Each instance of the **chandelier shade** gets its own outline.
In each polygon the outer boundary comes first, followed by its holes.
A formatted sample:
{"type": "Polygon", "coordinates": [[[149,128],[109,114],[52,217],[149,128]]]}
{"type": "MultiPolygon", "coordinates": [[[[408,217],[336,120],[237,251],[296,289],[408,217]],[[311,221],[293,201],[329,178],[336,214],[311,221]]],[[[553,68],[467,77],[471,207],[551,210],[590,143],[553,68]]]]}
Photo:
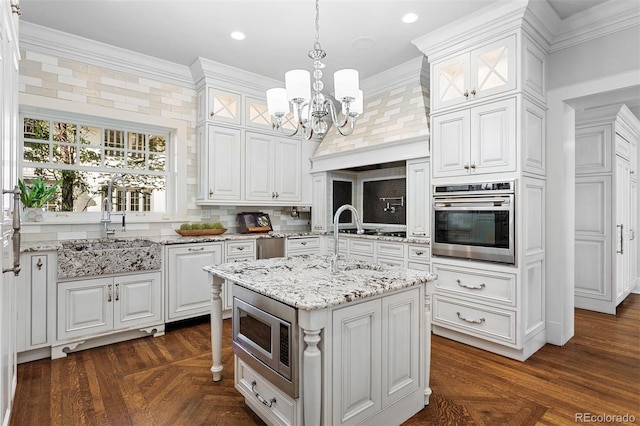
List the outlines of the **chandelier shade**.
{"type": "Polygon", "coordinates": [[[313,135],[324,135],[330,126],[325,120],[329,119],[341,135],[348,136],[353,132],[356,118],[363,112],[363,92],[359,88],[359,75],[356,69],[345,69],[334,72],[334,79],[335,99],[340,102],[341,108],[336,108],[332,100],[323,94],[324,85],[322,81],[324,64],[322,60],[326,55],[319,42],[319,0],[316,0],[315,39],[313,50],[309,51],[308,55],[313,61],[313,83],[311,83],[312,77],[310,71],[299,69],[291,70],[285,73],[285,88],[277,88],[266,90],[268,112],[272,117],[272,128],[284,132],[283,125],[285,116],[291,111],[296,122],[296,129],[289,136],[301,134],[309,140],[313,135]],[[341,111],[343,117],[338,117],[341,111]]]}

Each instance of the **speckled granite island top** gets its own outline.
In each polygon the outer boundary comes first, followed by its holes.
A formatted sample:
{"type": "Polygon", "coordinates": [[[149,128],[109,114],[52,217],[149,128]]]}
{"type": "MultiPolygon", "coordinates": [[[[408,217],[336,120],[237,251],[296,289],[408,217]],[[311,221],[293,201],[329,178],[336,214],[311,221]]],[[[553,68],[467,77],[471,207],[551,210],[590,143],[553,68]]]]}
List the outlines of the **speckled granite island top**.
{"type": "Polygon", "coordinates": [[[331,274],[328,256],[312,255],[267,259],[249,262],[230,263],[214,266],[208,266],[203,269],[217,276],[231,281],[256,292],[294,307],[305,310],[321,309],[362,299],[387,292],[435,280],[437,275],[427,272],[350,260],[339,260],[339,273],[331,274]]]}

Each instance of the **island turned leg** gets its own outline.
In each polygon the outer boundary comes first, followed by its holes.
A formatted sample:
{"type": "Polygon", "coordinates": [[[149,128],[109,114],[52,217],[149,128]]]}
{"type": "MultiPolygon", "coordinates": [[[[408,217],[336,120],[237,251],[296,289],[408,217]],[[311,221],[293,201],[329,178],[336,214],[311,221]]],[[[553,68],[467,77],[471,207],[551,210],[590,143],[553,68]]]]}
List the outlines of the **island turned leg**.
{"type": "Polygon", "coordinates": [[[212,275],[211,294],[211,315],[210,319],[211,323],[211,336],[212,356],[213,364],[211,368],[211,371],[213,375],[213,381],[220,381],[223,368],[221,360],[222,344],[222,304],[221,293],[224,280],[216,276],[212,275]]]}
{"type": "Polygon", "coordinates": [[[431,353],[431,333],[432,323],[431,300],[431,295],[428,291],[425,295],[425,303],[424,307],[425,317],[424,323],[425,327],[424,331],[425,353],[424,359],[425,373],[424,404],[425,406],[429,404],[429,399],[432,392],[430,385],[430,375],[431,353]]]}
{"type": "Polygon", "coordinates": [[[326,323],[326,309],[310,311],[299,310],[299,322],[304,334],[305,349],[303,353],[303,362],[301,373],[304,394],[303,401],[304,422],[305,426],[314,426],[320,424],[322,404],[322,354],[318,346],[321,340],[320,334],[326,323]]]}

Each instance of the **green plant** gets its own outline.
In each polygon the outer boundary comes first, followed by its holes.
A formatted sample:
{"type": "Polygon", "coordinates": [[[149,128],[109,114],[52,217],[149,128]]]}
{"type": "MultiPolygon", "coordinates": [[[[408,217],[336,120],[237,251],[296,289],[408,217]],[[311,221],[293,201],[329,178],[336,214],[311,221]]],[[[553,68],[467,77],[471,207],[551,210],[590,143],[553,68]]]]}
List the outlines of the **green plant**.
{"type": "Polygon", "coordinates": [[[202,223],[202,229],[214,229],[214,225],[210,223],[202,223]]]}
{"type": "Polygon", "coordinates": [[[222,223],[220,222],[216,222],[212,224],[212,227],[215,229],[223,229],[224,227],[222,223]]]}
{"type": "Polygon", "coordinates": [[[47,187],[47,182],[39,178],[32,179],[27,183],[22,180],[17,180],[21,191],[20,199],[24,208],[40,208],[56,197],[57,189],[63,180],[61,179],[55,182],[51,186],[47,187]]]}
{"type": "Polygon", "coordinates": [[[203,229],[201,223],[194,223],[191,225],[191,229],[194,230],[198,230],[203,229]]]}
{"type": "Polygon", "coordinates": [[[187,223],[185,223],[180,226],[180,230],[191,230],[191,225],[187,223]]]}

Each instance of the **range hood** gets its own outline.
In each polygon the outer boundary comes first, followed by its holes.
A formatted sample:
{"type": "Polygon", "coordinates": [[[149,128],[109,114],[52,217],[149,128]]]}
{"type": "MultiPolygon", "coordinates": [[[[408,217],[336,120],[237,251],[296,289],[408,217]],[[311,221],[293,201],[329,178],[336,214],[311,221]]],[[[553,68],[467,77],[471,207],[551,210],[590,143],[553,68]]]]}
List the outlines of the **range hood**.
{"type": "Polygon", "coordinates": [[[318,172],[366,166],[429,156],[429,65],[425,57],[420,57],[390,69],[361,82],[365,96],[363,113],[356,122],[355,129],[351,135],[344,137],[332,128],[326,133],[315,154],[312,158],[312,172],[318,172]]]}

